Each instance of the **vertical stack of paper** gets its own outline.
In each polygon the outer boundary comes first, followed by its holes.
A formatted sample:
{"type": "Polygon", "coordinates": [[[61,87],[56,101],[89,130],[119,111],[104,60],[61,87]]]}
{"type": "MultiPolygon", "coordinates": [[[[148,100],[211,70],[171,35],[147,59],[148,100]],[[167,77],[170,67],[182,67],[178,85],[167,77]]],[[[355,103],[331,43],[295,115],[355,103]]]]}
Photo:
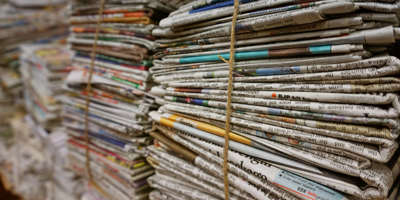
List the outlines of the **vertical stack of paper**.
{"type": "MultiPolygon", "coordinates": [[[[235,63],[233,73],[232,112],[228,162],[231,199],[370,199],[395,198],[399,184],[400,154],[398,147],[400,103],[398,93],[400,89],[400,60],[388,54],[388,49],[400,36],[398,13],[400,8],[396,1],[299,1],[249,0],[241,1],[236,29],[235,63]]],[[[153,30],[153,36],[165,37],[155,42],[161,50],[154,55],[153,79],[162,86],[152,88],[152,94],[159,96],[156,102],[164,106],[150,114],[158,131],[150,134],[157,139],[155,145],[148,148],[150,155],[147,159],[156,169],[156,174],[148,179],[150,185],[158,189],[149,195],[154,199],[224,199],[222,172],[222,147],[224,143],[229,65],[222,60],[229,60],[230,34],[234,1],[202,1],[181,6],[167,18],[160,21],[160,29],[153,30]]]]}
{"type": "Polygon", "coordinates": [[[60,116],[61,108],[61,103],[56,99],[63,94],[62,87],[64,80],[71,69],[71,60],[72,53],[63,46],[55,45],[22,45],[21,47],[22,53],[20,57],[20,70],[24,86],[23,90],[25,102],[25,107],[28,112],[32,114],[36,121],[47,130],[51,131],[55,128],[61,126],[60,116]]]}
{"type": "MultiPolygon", "coordinates": [[[[59,45],[28,44],[19,46],[22,52],[19,57],[20,70],[22,77],[25,108],[29,115],[23,118],[12,119],[12,133],[9,137],[11,147],[7,148],[2,141],[1,145],[6,153],[2,155],[4,168],[12,169],[12,178],[14,186],[14,190],[25,199],[62,199],[71,200],[79,198],[83,190],[83,183],[79,176],[70,169],[66,152],[67,148],[67,136],[61,125],[61,105],[58,99],[62,93],[62,84],[70,69],[71,52],[64,47],[59,45]]],[[[7,141],[8,137],[3,140],[7,141]]]]}
{"type": "Polygon", "coordinates": [[[152,30],[157,27],[158,21],[168,15],[172,8],[158,1],[149,0],[141,1],[107,1],[104,8],[95,57],[91,82],[91,93],[86,92],[95,35],[100,1],[93,1],[87,4],[82,1],[75,1],[70,7],[71,34],[68,39],[71,49],[76,52],[72,59],[75,70],[70,73],[66,81],[66,94],[63,100],[63,122],[71,138],[68,143],[70,157],[75,169],[87,175],[86,169],[85,142],[84,134],[85,126],[85,108],[89,113],[88,120],[90,141],[89,148],[90,166],[94,184],[88,183],[84,199],[146,199],[150,190],[146,178],[154,173],[154,169],[146,162],[142,154],[146,146],[152,143],[152,138],[148,135],[152,128],[152,122],[147,113],[158,108],[154,100],[155,97],[148,92],[154,84],[149,71],[153,65],[149,59],[154,53],[154,38],[151,34],[152,30]],[[89,95],[90,105],[86,107],[86,99],[89,95]],[[99,186],[101,190],[96,189],[95,185],[99,186]]]}
{"type": "MultiPolygon", "coordinates": [[[[7,120],[11,119],[13,114],[22,108],[21,102],[22,86],[18,70],[20,49],[19,48],[20,44],[35,43],[61,42],[65,37],[68,30],[65,10],[60,3],[65,2],[64,0],[58,0],[53,2],[54,6],[53,9],[46,9],[38,7],[33,8],[21,1],[7,1],[10,3],[0,3],[0,90],[0,113],[1,129],[10,129],[7,120]]],[[[34,1],[37,6],[47,6],[52,1],[34,1]]]]}

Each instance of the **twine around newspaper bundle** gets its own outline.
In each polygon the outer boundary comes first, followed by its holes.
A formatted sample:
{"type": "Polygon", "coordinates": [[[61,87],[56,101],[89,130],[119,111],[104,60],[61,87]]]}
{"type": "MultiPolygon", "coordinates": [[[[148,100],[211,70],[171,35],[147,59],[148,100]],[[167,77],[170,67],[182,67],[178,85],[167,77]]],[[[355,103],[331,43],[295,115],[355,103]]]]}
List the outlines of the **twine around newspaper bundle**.
{"type": "Polygon", "coordinates": [[[234,3],[234,9],[232,19],[231,33],[230,42],[230,56],[229,61],[227,61],[219,55],[217,56],[220,58],[225,62],[229,62],[229,69],[228,84],[227,95],[226,118],[225,133],[225,137],[223,153],[224,162],[223,163],[224,185],[224,189],[225,199],[228,200],[229,198],[229,192],[228,169],[228,158],[229,142],[230,136],[229,138],[229,133],[231,110],[232,95],[233,85],[233,74],[234,56],[236,33],[235,28],[236,30],[236,21],[238,13],[239,1],[240,0],[235,0],[234,3]]]}
{"type": "Polygon", "coordinates": [[[85,128],[84,136],[85,140],[85,147],[86,167],[90,184],[97,189],[106,196],[109,197],[109,195],[100,187],[93,181],[91,169],[90,165],[89,146],[90,141],[89,134],[89,124],[88,120],[89,110],[90,99],[91,85],[92,76],[93,72],[93,68],[95,59],[95,55],[97,50],[97,43],[99,35],[100,25],[102,21],[102,16],[105,3],[105,0],[101,0],[98,15],[99,16],[97,20],[95,35],[92,53],[91,56],[91,61],[89,69],[88,79],[86,89],[85,115],[85,122],[84,120],[85,128]]]}

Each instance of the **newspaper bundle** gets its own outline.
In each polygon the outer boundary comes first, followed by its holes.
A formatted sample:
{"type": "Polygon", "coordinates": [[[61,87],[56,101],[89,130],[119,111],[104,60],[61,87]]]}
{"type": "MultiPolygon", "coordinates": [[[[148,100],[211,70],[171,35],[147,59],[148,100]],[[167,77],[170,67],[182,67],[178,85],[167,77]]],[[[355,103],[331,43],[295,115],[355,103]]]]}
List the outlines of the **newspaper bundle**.
{"type": "MultiPolygon", "coordinates": [[[[67,135],[61,127],[60,115],[61,109],[61,105],[58,98],[62,93],[61,87],[63,80],[70,70],[70,66],[71,52],[61,45],[49,44],[24,44],[19,47],[21,51],[19,58],[19,69],[22,78],[25,110],[30,114],[22,118],[15,119],[11,116],[7,116],[11,121],[12,128],[11,133],[8,137],[1,138],[3,144],[9,143],[8,147],[4,145],[3,151],[4,164],[7,168],[11,167],[12,181],[15,188],[15,192],[25,199],[52,199],[61,198],[71,200],[78,199],[82,194],[82,189],[83,183],[79,176],[70,169],[66,153],[67,147],[66,143],[67,139],[67,135]]],[[[5,171],[1,174],[11,173],[5,171]]]]}
{"type": "Polygon", "coordinates": [[[57,3],[52,10],[37,7],[33,8],[24,6],[23,8],[14,5],[23,5],[19,2],[15,2],[7,3],[3,1],[0,4],[0,61],[0,117],[1,129],[10,129],[9,121],[14,114],[23,108],[21,99],[22,93],[22,84],[19,72],[19,56],[21,52],[19,48],[20,44],[45,43],[56,42],[61,43],[67,32],[67,22],[63,16],[66,12],[63,6],[57,3]]]}
{"type": "MultiPolygon", "coordinates": [[[[399,98],[400,84],[398,76],[400,72],[400,61],[391,50],[391,46],[400,38],[398,24],[399,5],[397,1],[299,1],[251,0],[241,2],[236,26],[235,59],[233,74],[232,109],[230,125],[229,162],[230,199],[397,199],[400,168],[400,153],[398,149],[400,103],[399,98]]],[[[153,87],[151,93],[159,97],[155,101],[163,107],[149,113],[159,131],[151,133],[156,139],[154,147],[150,147],[148,160],[156,169],[156,174],[148,179],[151,186],[157,189],[149,195],[153,199],[223,199],[222,157],[225,129],[229,69],[228,65],[233,1],[198,1],[181,6],[160,22],[160,28],[153,29],[153,36],[164,37],[155,41],[158,51],[153,57],[154,67],[150,68],[154,81],[162,85],[153,87]]]]}
{"type": "Polygon", "coordinates": [[[50,131],[57,127],[61,126],[60,116],[61,108],[61,104],[58,99],[62,93],[62,84],[71,69],[71,61],[72,53],[63,46],[61,45],[23,45],[20,47],[22,52],[20,56],[20,67],[19,67],[24,87],[23,92],[25,109],[34,117],[36,121],[42,125],[45,129],[50,131]]]}
{"type": "Polygon", "coordinates": [[[175,3],[171,2],[166,4],[160,1],[149,0],[139,1],[105,1],[97,42],[95,39],[97,22],[99,18],[100,1],[75,1],[70,4],[70,34],[68,41],[71,49],[75,52],[72,59],[74,70],[69,74],[64,87],[66,94],[62,99],[63,103],[62,113],[64,125],[71,139],[68,141],[69,157],[75,169],[85,175],[89,174],[85,160],[90,159],[90,167],[93,181],[87,179],[83,199],[118,199],[122,200],[141,199],[147,199],[151,190],[146,179],[154,174],[154,170],[142,154],[153,140],[149,134],[152,129],[152,119],[148,116],[149,112],[156,110],[158,106],[155,101],[155,96],[151,94],[150,90],[155,84],[149,71],[153,65],[151,59],[155,51],[155,38],[152,34],[152,30],[158,27],[158,22],[174,10],[175,3]],[[87,87],[93,48],[95,41],[98,45],[95,50],[93,70],[91,81],[91,91],[87,92],[87,87]],[[85,123],[89,124],[89,156],[85,156],[85,123]],[[88,112],[88,121],[85,121],[85,112],[88,112]],[[91,101],[87,108],[86,97],[91,101]]]}

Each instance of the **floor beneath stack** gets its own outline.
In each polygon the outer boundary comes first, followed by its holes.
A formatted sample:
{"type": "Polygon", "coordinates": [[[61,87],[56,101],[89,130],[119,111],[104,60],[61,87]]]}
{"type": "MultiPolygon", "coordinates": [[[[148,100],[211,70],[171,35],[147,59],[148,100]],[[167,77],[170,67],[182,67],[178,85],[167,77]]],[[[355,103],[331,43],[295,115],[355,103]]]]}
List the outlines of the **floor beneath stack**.
{"type": "Polygon", "coordinates": [[[3,184],[3,180],[0,174],[0,200],[22,200],[22,198],[19,198],[21,197],[15,195],[11,192],[6,189],[5,184],[3,184]]]}

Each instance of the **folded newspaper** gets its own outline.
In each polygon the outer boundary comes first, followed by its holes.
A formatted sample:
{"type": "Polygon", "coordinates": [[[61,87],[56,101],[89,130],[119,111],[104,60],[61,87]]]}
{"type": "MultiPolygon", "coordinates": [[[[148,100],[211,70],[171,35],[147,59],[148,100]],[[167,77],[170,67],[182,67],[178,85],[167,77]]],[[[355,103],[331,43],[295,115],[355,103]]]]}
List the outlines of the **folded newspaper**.
{"type": "Polygon", "coordinates": [[[63,125],[70,137],[68,143],[70,160],[76,170],[84,175],[88,174],[85,151],[85,112],[88,111],[89,139],[89,155],[92,180],[87,179],[85,192],[82,198],[90,200],[99,199],[147,199],[151,190],[146,179],[154,174],[154,170],[143,155],[147,146],[153,143],[153,139],[149,134],[152,129],[152,120],[147,113],[158,109],[155,98],[149,91],[155,84],[149,71],[153,65],[151,58],[156,51],[155,38],[151,32],[158,26],[158,22],[175,9],[171,7],[180,1],[168,5],[160,1],[151,0],[137,1],[118,1],[106,1],[102,15],[99,16],[100,1],[73,1],[69,7],[70,15],[69,20],[71,24],[68,42],[74,53],[72,60],[74,70],[69,74],[64,86],[65,94],[62,98],[62,107],[63,125]],[[91,91],[87,92],[86,88],[88,83],[90,67],[95,40],[97,23],[101,16],[101,23],[98,34],[97,46],[95,50],[93,70],[91,81],[91,91]],[[86,104],[86,97],[91,101],[88,107],[86,104]]]}
{"type": "MultiPolygon", "coordinates": [[[[400,60],[391,54],[391,48],[400,37],[399,18],[400,4],[396,1],[355,1],[347,0],[339,1],[249,0],[240,2],[236,27],[235,58],[233,81],[229,152],[228,156],[230,192],[230,199],[393,199],[400,198],[398,193],[400,168],[399,131],[400,102],[398,93],[400,89],[400,60]]],[[[230,33],[234,1],[195,1],[181,6],[160,22],[160,27],[153,30],[153,35],[162,38],[154,41],[158,52],[152,56],[154,65],[150,70],[153,80],[162,85],[153,87],[151,93],[159,97],[155,101],[163,107],[149,113],[158,131],[150,133],[155,139],[154,146],[148,147],[148,161],[156,170],[156,174],[148,179],[149,184],[157,189],[150,193],[150,199],[225,199],[222,168],[229,69],[229,64],[224,61],[229,59],[230,33]]]]}

